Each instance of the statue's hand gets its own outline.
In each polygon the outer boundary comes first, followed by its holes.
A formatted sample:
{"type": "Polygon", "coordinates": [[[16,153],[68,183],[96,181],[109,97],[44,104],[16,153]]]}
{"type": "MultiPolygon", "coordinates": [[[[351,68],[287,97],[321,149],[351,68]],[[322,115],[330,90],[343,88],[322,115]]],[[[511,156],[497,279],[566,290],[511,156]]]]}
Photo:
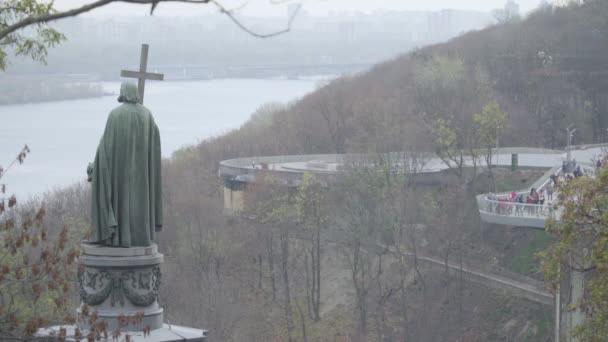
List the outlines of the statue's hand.
{"type": "Polygon", "coordinates": [[[87,169],[87,180],[88,182],[92,182],[93,174],[93,163],[89,163],[87,169]]]}

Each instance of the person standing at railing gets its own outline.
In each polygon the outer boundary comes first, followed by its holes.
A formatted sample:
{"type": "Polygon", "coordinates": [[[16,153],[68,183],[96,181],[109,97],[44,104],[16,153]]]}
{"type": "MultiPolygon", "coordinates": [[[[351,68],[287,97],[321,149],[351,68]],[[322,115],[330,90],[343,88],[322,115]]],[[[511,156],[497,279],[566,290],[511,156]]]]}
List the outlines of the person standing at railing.
{"type": "MultiPolygon", "coordinates": [[[[536,188],[532,187],[534,188],[531,189],[530,196],[532,200],[532,204],[539,204],[539,195],[536,189],[536,188]]],[[[537,207],[534,207],[534,211],[536,211],[537,207]]]]}
{"type": "Polygon", "coordinates": [[[493,193],[490,193],[487,198],[487,211],[491,213],[494,212],[495,202],[494,202],[496,198],[495,197],[493,193]]]}
{"type": "Polygon", "coordinates": [[[518,194],[515,200],[516,204],[515,213],[516,216],[522,216],[523,199],[523,195],[520,194],[519,196],[518,194]]]}
{"type": "Polygon", "coordinates": [[[506,205],[507,199],[505,198],[498,198],[498,208],[497,213],[502,215],[506,214],[507,208],[507,203],[506,205]]]}
{"type": "Polygon", "coordinates": [[[559,184],[559,179],[557,175],[554,174],[550,176],[550,178],[553,182],[553,186],[558,186],[559,184]]]}
{"type": "Polygon", "coordinates": [[[573,173],[575,178],[578,178],[583,176],[583,173],[581,168],[580,165],[577,165],[577,166],[573,173]]]}
{"type": "Polygon", "coordinates": [[[530,195],[533,201],[537,204],[539,197],[539,195],[536,189],[536,188],[533,187],[531,190],[530,195]]]}
{"type": "Polygon", "coordinates": [[[538,216],[538,212],[539,206],[538,208],[539,200],[539,195],[536,189],[533,187],[531,190],[530,196],[532,201],[532,204],[534,204],[534,206],[531,206],[531,211],[538,216]]]}
{"type": "Polygon", "coordinates": [[[546,187],[547,193],[547,199],[550,201],[554,200],[553,199],[554,183],[553,179],[549,181],[546,187]]]}
{"type": "Polygon", "coordinates": [[[513,204],[516,202],[517,194],[514,190],[510,194],[508,201],[509,201],[507,212],[508,212],[508,215],[513,215],[514,213],[514,207],[517,205],[513,204]]]}

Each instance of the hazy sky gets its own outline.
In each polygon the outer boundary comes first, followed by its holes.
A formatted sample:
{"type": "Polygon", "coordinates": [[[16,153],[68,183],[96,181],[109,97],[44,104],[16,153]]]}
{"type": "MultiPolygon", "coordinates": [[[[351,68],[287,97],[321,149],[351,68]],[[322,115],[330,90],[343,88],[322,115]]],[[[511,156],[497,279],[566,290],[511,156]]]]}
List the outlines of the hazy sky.
{"type": "MultiPolygon", "coordinates": [[[[274,0],[219,0],[228,8],[241,8],[240,13],[247,15],[270,15],[274,16],[286,14],[286,3],[295,3],[302,2],[305,10],[310,13],[320,15],[327,14],[333,11],[337,12],[350,11],[373,12],[379,10],[436,10],[448,8],[455,9],[487,11],[504,7],[506,0],[375,0],[297,0],[290,1],[274,0]]],[[[164,16],[198,15],[213,12],[213,5],[195,5],[171,3],[165,3],[158,5],[155,15],[164,16]]],[[[102,16],[111,15],[148,15],[150,6],[122,4],[116,3],[97,10],[90,15],[102,16]]],[[[93,0],[55,0],[56,8],[63,9],[80,6],[93,0]]],[[[541,0],[516,0],[524,13],[538,6],[541,0]]]]}

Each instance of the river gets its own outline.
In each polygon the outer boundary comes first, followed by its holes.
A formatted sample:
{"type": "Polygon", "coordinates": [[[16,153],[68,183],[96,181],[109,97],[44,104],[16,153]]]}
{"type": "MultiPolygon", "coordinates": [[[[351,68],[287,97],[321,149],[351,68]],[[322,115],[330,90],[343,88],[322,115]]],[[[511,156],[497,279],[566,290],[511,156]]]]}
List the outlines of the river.
{"type": "MultiPolygon", "coordinates": [[[[15,194],[21,200],[86,179],[86,165],[93,160],[109,111],[118,105],[115,95],[96,98],[41,103],[0,106],[0,164],[6,168],[26,143],[31,151],[23,164],[13,166],[0,181],[7,185],[7,194],[15,194]]],[[[229,79],[223,80],[146,82],[145,105],[151,110],[160,129],[163,155],[167,157],[180,147],[195,144],[207,138],[222,134],[243,124],[260,105],[269,102],[290,102],[314,90],[317,80],[283,80],[229,79]]],[[[103,83],[106,91],[118,93],[120,83],[103,83]]]]}

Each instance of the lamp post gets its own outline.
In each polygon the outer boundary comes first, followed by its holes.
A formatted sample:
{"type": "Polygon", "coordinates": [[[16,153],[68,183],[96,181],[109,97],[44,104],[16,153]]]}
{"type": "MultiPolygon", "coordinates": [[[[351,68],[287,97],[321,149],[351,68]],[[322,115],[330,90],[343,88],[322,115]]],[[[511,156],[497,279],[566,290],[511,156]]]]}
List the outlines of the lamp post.
{"type": "Polygon", "coordinates": [[[577,129],[571,129],[571,127],[575,124],[571,124],[566,128],[567,138],[567,145],[566,149],[567,153],[567,159],[568,165],[570,164],[571,160],[571,150],[570,145],[571,147],[571,141],[576,130],[577,129]]]}
{"type": "Polygon", "coordinates": [[[496,128],[496,165],[498,165],[499,161],[499,150],[498,152],[499,146],[499,133],[500,125],[497,125],[496,128]]]}

